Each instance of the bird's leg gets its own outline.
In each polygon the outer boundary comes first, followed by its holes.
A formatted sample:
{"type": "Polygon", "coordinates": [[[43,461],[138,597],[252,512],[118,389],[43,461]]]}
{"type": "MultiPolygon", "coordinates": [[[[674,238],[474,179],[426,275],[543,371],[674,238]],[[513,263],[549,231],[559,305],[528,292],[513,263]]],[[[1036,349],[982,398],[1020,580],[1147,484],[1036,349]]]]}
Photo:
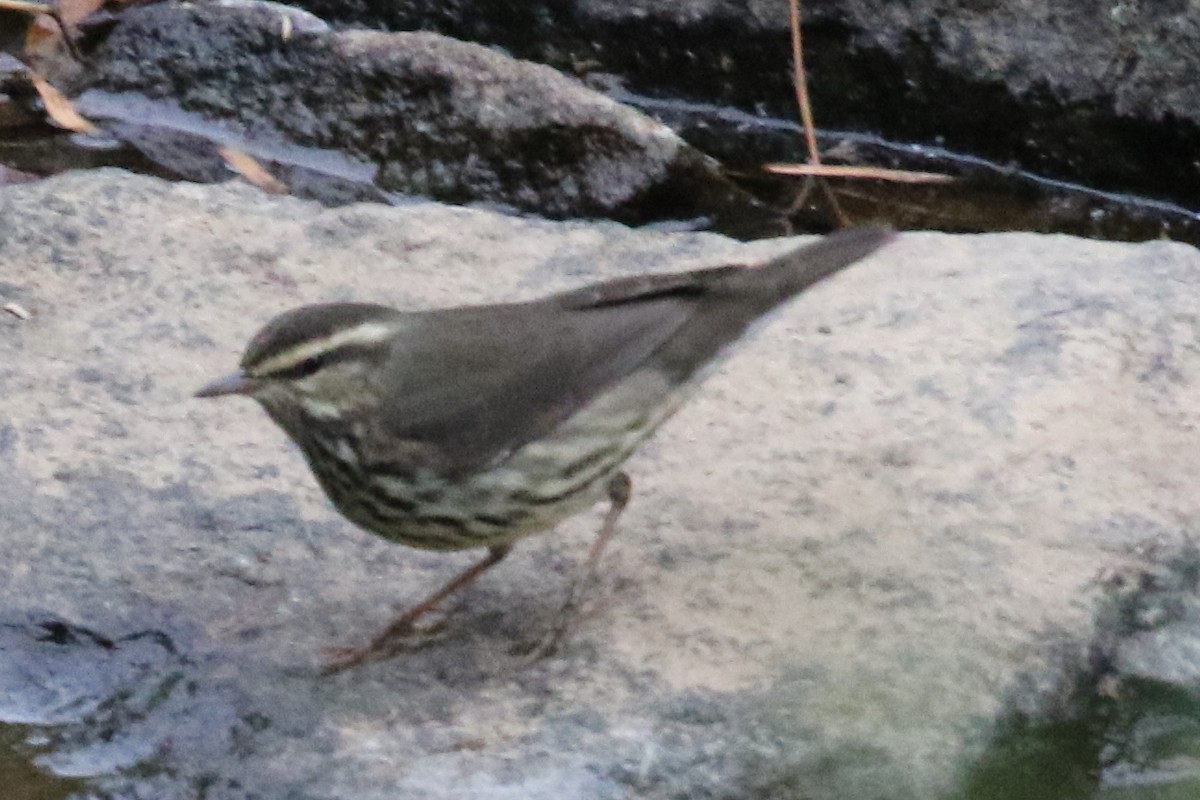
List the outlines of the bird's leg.
{"type": "Polygon", "coordinates": [[[566,600],[556,616],[554,623],[543,638],[524,658],[527,664],[551,654],[566,637],[585,586],[593,580],[596,574],[599,561],[605,548],[616,532],[616,522],[630,500],[632,489],[631,480],[625,472],[618,472],[610,478],[607,487],[610,506],[585,561],[581,564],[569,585],[566,600]]]}
{"type": "Polygon", "coordinates": [[[437,607],[443,600],[472,583],[490,568],[502,560],[511,551],[511,544],[491,546],[485,558],[461,572],[425,599],[396,618],[368,644],[361,648],[348,648],[334,649],[329,660],[322,670],[322,675],[334,674],[370,661],[385,659],[395,654],[402,639],[413,634],[415,630],[414,622],[437,607]]]}

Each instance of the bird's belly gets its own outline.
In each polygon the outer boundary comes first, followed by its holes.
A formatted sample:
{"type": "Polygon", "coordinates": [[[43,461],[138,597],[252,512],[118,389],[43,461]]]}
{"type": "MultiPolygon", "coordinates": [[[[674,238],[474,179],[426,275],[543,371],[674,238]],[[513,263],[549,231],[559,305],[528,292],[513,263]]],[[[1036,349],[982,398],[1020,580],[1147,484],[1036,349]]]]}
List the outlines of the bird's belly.
{"type": "Polygon", "coordinates": [[[329,480],[319,480],[337,509],[358,525],[385,538],[412,547],[431,550],[455,550],[503,544],[546,529],[600,500],[608,475],[616,471],[616,464],[606,471],[569,486],[557,479],[544,479],[516,469],[494,469],[449,481],[430,474],[406,477],[379,475],[369,478],[370,491],[343,492],[329,480]]]}
{"type": "Polygon", "coordinates": [[[452,550],[504,544],[547,529],[603,499],[608,481],[636,446],[636,442],[604,445],[588,455],[579,450],[590,443],[573,437],[569,439],[547,438],[520,449],[503,463],[450,481],[430,473],[411,477],[375,476],[375,496],[389,498],[367,509],[360,501],[353,510],[330,495],[341,511],[354,522],[386,538],[421,549],[452,550]]]}
{"type": "Polygon", "coordinates": [[[584,407],[549,433],[526,444],[495,463],[452,479],[423,471],[413,475],[347,475],[330,472],[330,464],[340,464],[344,471],[354,459],[308,459],[323,488],[340,511],[355,523],[387,539],[420,549],[451,550],[500,545],[548,528],[604,498],[609,480],[638,446],[677,408],[683,393],[665,383],[660,375],[644,373],[632,376],[584,407]]]}

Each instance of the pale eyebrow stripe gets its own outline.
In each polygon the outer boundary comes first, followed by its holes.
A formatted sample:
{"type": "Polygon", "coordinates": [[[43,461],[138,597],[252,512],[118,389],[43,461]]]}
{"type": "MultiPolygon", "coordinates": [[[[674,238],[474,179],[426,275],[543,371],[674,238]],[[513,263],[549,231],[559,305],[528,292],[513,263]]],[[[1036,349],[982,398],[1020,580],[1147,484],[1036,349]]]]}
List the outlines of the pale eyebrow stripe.
{"type": "Polygon", "coordinates": [[[253,367],[252,375],[267,375],[288,370],[315,356],[349,347],[367,347],[379,344],[387,340],[393,333],[392,328],[384,323],[368,322],[346,330],[341,331],[327,338],[313,341],[301,346],[292,348],[280,354],[262,361],[253,367]]]}

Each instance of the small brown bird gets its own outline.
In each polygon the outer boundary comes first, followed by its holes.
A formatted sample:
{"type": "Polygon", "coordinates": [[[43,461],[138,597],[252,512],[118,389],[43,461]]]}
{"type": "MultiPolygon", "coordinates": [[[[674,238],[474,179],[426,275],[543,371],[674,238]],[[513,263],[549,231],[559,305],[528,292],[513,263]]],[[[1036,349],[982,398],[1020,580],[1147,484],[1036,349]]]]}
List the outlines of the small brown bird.
{"type": "MultiPolygon", "coordinates": [[[[196,396],[245,395],[254,398],[300,447],[318,481],[337,509],[354,523],[391,541],[431,551],[488,547],[487,556],[395,620],[365,647],[338,652],[327,672],[395,654],[417,620],[503,558],[517,539],[549,528],[607,495],[612,503],[583,569],[592,572],[630,494],[630,480],[620,469],[623,462],[684,401],[703,370],[760,317],[813,284],[873,252],[892,236],[886,230],[862,228],[836,233],[756,267],[734,266],[618,279],[528,302],[407,312],[375,304],[341,303],[306,306],[279,315],[253,337],[236,372],[206,385],[196,396]]],[[[538,649],[547,652],[562,635],[580,580],[574,581],[558,624],[538,649]]]]}

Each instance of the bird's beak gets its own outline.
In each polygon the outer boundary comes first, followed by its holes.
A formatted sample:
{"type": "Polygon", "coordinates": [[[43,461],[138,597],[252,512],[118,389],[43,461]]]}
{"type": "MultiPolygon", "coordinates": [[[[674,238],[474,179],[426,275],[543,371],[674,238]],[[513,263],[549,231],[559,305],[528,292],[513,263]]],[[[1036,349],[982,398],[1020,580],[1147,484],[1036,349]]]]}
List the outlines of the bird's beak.
{"type": "Polygon", "coordinates": [[[242,372],[238,371],[217,379],[207,384],[195,393],[194,397],[205,398],[236,394],[249,395],[259,386],[258,382],[242,372]]]}

